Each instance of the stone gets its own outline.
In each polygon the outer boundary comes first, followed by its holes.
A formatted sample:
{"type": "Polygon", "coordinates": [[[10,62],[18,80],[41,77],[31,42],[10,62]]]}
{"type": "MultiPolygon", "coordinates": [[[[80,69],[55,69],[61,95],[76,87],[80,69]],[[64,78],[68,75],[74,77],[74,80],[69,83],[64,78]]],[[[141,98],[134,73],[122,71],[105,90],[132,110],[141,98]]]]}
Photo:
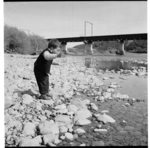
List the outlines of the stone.
{"type": "Polygon", "coordinates": [[[64,104],[60,104],[62,105],[56,105],[58,106],[54,107],[54,109],[59,110],[65,110],[66,109],[66,105],[64,104]]]}
{"type": "Polygon", "coordinates": [[[78,111],[78,109],[75,105],[71,104],[67,106],[68,111],[70,112],[74,112],[74,113],[78,111]]]}
{"type": "Polygon", "coordinates": [[[42,108],[43,104],[39,102],[37,102],[36,105],[36,109],[38,110],[42,110],[42,108]]]}
{"type": "Polygon", "coordinates": [[[78,111],[77,111],[75,115],[74,122],[75,122],[80,119],[84,119],[89,118],[92,116],[91,112],[88,110],[80,110],[78,111]]]}
{"type": "Polygon", "coordinates": [[[113,79],[116,78],[112,75],[108,77],[111,79],[113,79]]]}
{"type": "Polygon", "coordinates": [[[55,118],[55,122],[59,125],[68,125],[72,124],[72,121],[69,116],[65,115],[57,115],[55,118]]]}
{"type": "Polygon", "coordinates": [[[44,145],[48,145],[46,144],[51,145],[55,144],[53,145],[57,144],[56,145],[60,143],[61,141],[60,139],[59,141],[58,135],[52,134],[46,134],[48,135],[44,135],[43,138],[44,145]]]}
{"type": "Polygon", "coordinates": [[[86,144],[84,143],[82,144],[78,145],[80,146],[86,146],[86,144]]]}
{"type": "Polygon", "coordinates": [[[75,99],[71,101],[71,104],[75,105],[78,109],[79,110],[87,110],[87,106],[79,99],[81,98],[75,98],[75,99]]]}
{"type": "Polygon", "coordinates": [[[135,130],[134,129],[134,127],[130,126],[126,126],[125,125],[124,130],[131,131],[135,130]]]}
{"type": "Polygon", "coordinates": [[[12,118],[7,112],[5,115],[5,123],[6,123],[12,120],[12,118]]]}
{"type": "Polygon", "coordinates": [[[8,130],[8,128],[5,124],[5,134],[7,134],[8,130]]]}
{"type": "Polygon", "coordinates": [[[61,140],[65,140],[65,136],[63,135],[61,136],[60,137],[61,140]]]}
{"type": "Polygon", "coordinates": [[[94,103],[90,103],[92,109],[96,111],[98,110],[98,108],[94,103]]]}
{"type": "Polygon", "coordinates": [[[82,135],[86,133],[84,129],[80,128],[79,128],[75,130],[75,133],[79,134],[77,135],[82,135]]]}
{"type": "Polygon", "coordinates": [[[74,118],[75,114],[74,112],[70,111],[71,112],[67,112],[67,114],[70,118],[70,119],[74,118]]]}
{"type": "Polygon", "coordinates": [[[75,140],[76,139],[78,138],[78,134],[74,134],[73,136],[75,140]]]}
{"type": "Polygon", "coordinates": [[[122,76],[118,78],[125,80],[128,78],[122,76]]]}
{"type": "Polygon", "coordinates": [[[118,132],[119,135],[124,136],[128,134],[128,133],[129,132],[122,130],[118,132]]]}
{"type": "Polygon", "coordinates": [[[108,77],[103,77],[103,80],[108,80],[110,78],[108,77]]]}
{"type": "Polygon", "coordinates": [[[94,129],[94,132],[98,132],[103,134],[107,134],[107,129],[94,129]]]}
{"type": "Polygon", "coordinates": [[[67,132],[68,130],[69,129],[65,126],[60,126],[59,128],[60,134],[63,134],[67,132]]]}
{"type": "Polygon", "coordinates": [[[109,88],[117,88],[117,86],[113,84],[109,85],[109,88]]]}
{"type": "Polygon", "coordinates": [[[66,114],[68,111],[68,109],[64,109],[62,110],[57,110],[56,113],[59,114],[66,114]]]}
{"type": "Polygon", "coordinates": [[[26,136],[34,135],[35,133],[35,129],[36,127],[34,123],[28,122],[24,124],[23,130],[23,134],[26,136]]]}
{"type": "Polygon", "coordinates": [[[38,126],[38,128],[41,134],[44,135],[52,134],[57,135],[59,134],[59,129],[58,124],[54,123],[53,123],[50,121],[45,121],[41,122],[38,126]]]}
{"type": "Polygon", "coordinates": [[[66,132],[68,133],[65,133],[65,136],[66,140],[73,141],[74,140],[74,136],[70,133],[66,132]]]}
{"type": "Polygon", "coordinates": [[[105,146],[104,142],[100,140],[101,141],[96,141],[92,142],[92,146],[105,146]]]}
{"type": "Polygon", "coordinates": [[[52,100],[41,100],[42,103],[47,105],[52,106],[54,103],[54,101],[52,100]]]}
{"type": "Polygon", "coordinates": [[[96,128],[101,128],[103,126],[100,124],[96,126],[98,127],[96,128]]]}
{"type": "Polygon", "coordinates": [[[108,87],[107,92],[111,93],[115,91],[113,88],[109,88],[108,87]]]}
{"type": "Polygon", "coordinates": [[[98,121],[101,121],[105,123],[110,122],[111,123],[115,123],[115,120],[111,117],[108,115],[107,115],[104,113],[103,115],[99,114],[99,116],[97,118],[98,121]]]}
{"type": "Polygon", "coordinates": [[[132,133],[134,134],[132,135],[137,136],[141,136],[143,134],[139,131],[136,131],[132,133]]]}
{"type": "Polygon", "coordinates": [[[40,120],[43,121],[47,120],[47,117],[43,116],[40,116],[40,120]]]}
{"type": "Polygon", "coordinates": [[[42,136],[40,135],[35,137],[32,139],[38,141],[41,145],[42,141],[42,136]]]}
{"type": "Polygon", "coordinates": [[[105,98],[104,96],[100,96],[97,100],[103,102],[104,102],[105,98]]]}
{"type": "Polygon", "coordinates": [[[21,147],[22,146],[41,146],[41,145],[37,139],[23,138],[19,143],[18,145],[21,147]]]}
{"type": "Polygon", "coordinates": [[[33,102],[33,100],[32,96],[29,95],[29,94],[26,94],[22,95],[23,102],[22,100],[23,104],[31,104],[29,103],[33,102]]]}
{"type": "Polygon", "coordinates": [[[78,121],[74,124],[77,125],[86,125],[91,124],[91,121],[87,119],[82,118],[84,119],[80,118],[81,119],[77,120],[78,121]]]}
{"type": "Polygon", "coordinates": [[[104,92],[103,95],[105,99],[107,99],[111,98],[111,93],[108,92],[104,92]]]}
{"type": "Polygon", "coordinates": [[[11,96],[6,96],[5,99],[5,109],[6,109],[12,106],[13,105],[12,98],[11,96]]]}
{"type": "Polygon", "coordinates": [[[20,121],[14,120],[15,121],[12,120],[9,122],[9,126],[13,128],[15,128],[19,131],[22,131],[23,127],[22,123],[20,121]]]}
{"type": "Polygon", "coordinates": [[[102,110],[101,113],[109,113],[109,110],[102,110]]]}
{"type": "Polygon", "coordinates": [[[90,100],[86,99],[81,102],[85,104],[85,105],[89,105],[90,104],[90,100]]]}

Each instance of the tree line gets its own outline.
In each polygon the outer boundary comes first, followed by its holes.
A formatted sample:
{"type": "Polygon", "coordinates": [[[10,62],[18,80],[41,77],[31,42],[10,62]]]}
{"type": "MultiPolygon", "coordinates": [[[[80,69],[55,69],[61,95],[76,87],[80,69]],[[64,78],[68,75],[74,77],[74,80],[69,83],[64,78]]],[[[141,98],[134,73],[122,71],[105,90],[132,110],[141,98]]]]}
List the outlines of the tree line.
{"type": "Polygon", "coordinates": [[[27,34],[23,31],[18,29],[17,27],[14,27],[6,25],[4,27],[4,52],[12,53],[27,54],[36,54],[36,52],[40,52],[42,50],[47,47],[48,42],[42,37],[38,35],[35,35],[27,34]]]}

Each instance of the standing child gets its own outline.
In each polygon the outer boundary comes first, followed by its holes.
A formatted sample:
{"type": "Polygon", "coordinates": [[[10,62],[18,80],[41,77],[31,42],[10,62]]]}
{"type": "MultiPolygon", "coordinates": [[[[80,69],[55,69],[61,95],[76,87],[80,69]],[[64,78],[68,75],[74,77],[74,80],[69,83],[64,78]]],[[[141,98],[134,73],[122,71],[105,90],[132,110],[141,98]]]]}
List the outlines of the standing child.
{"type": "Polygon", "coordinates": [[[49,76],[50,70],[53,60],[54,59],[61,56],[60,46],[60,42],[56,39],[51,39],[53,40],[50,40],[48,44],[48,48],[44,49],[41,53],[37,59],[34,64],[34,72],[36,80],[38,85],[39,91],[41,95],[39,98],[40,99],[48,100],[48,98],[50,95],[48,94],[49,90],[49,76]]]}

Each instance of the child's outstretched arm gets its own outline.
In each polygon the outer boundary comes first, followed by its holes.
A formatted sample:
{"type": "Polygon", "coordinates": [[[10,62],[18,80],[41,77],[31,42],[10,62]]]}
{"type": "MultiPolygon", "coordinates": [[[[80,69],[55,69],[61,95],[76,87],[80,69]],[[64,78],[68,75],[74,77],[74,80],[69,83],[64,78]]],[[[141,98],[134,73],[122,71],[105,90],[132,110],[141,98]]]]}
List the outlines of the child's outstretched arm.
{"type": "Polygon", "coordinates": [[[46,60],[52,60],[58,57],[59,57],[59,53],[57,54],[52,54],[47,51],[46,50],[43,54],[43,55],[46,60]]]}

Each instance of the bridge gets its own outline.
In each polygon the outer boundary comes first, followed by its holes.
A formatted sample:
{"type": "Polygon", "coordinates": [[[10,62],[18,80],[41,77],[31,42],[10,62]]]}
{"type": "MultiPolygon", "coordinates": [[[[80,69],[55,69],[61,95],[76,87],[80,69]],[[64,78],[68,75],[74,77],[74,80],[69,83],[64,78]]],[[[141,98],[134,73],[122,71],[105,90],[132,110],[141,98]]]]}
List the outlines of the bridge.
{"type": "MultiPolygon", "coordinates": [[[[127,40],[147,40],[147,33],[142,33],[140,34],[128,34],[112,35],[96,36],[86,36],[74,37],[60,38],[56,38],[61,42],[62,48],[63,51],[64,49],[67,53],[66,44],[67,46],[67,42],[84,42],[85,46],[85,51],[88,52],[93,53],[93,49],[92,45],[94,41],[116,41],[121,43],[122,47],[120,52],[123,54],[125,53],[124,46],[124,42],[127,40]]],[[[51,38],[51,39],[47,39],[48,41],[52,39],[54,38],[51,38]]]]}

